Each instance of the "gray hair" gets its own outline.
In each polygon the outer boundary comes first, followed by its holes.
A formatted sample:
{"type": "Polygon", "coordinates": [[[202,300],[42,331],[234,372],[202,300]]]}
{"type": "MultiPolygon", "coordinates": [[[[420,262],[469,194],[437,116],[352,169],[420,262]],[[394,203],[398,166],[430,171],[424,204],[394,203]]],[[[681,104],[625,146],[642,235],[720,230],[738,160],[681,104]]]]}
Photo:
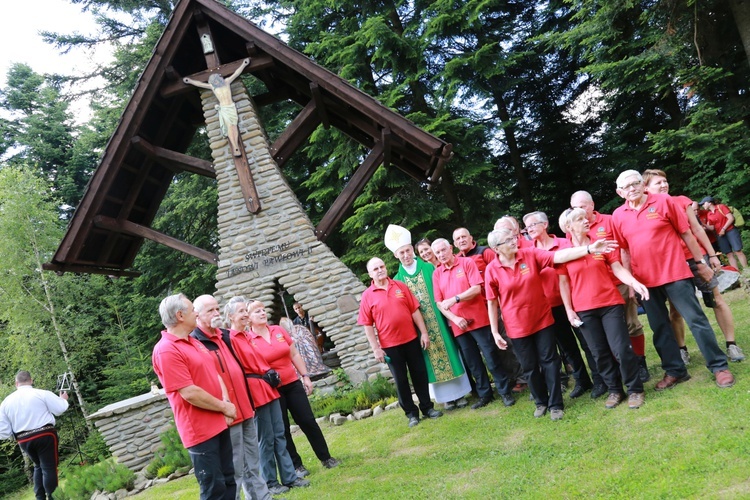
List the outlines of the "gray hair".
{"type": "Polygon", "coordinates": [[[569,232],[568,228],[571,223],[575,219],[579,216],[586,217],[586,210],[579,208],[568,208],[560,215],[559,220],[559,225],[562,230],[566,232],[569,232]]]}
{"type": "Polygon", "coordinates": [[[487,237],[488,241],[488,246],[493,249],[499,246],[500,242],[506,240],[508,236],[515,237],[515,233],[512,229],[505,227],[501,227],[503,228],[496,229],[490,232],[487,237]]]}
{"type": "Polygon", "coordinates": [[[209,298],[214,299],[213,295],[205,294],[194,299],[193,303],[196,313],[198,313],[202,312],[203,308],[205,305],[205,303],[209,298]]]}
{"type": "Polygon", "coordinates": [[[571,203],[572,205],[572,200],[576,197],[582,197],[586,202],[590,202],[593,203],[593,199],[592,195],[588,192],[584,190],[580,190],[578,191],[577,191],[571,195],[571,203]]]}
{"type": "Polygon", "coordinates": [[[493,229],[510,228],[516,231],[520,231],[520,226],[516,218],[509,215],[505,215],[497,220],[495,224],[493,229]]]}
{"type": "Polygon", "coordinates": [[[549,221],[548,217],[547,217],[546,213],[545,213],[541,211],[534,211],[523,216],[523,221],[525,225],[527,223],[527,219],[534,217],[538,218],[539,219],[543,222],[548,223],[549,221]]]}
{"type": "Polygon", "coordinates": [[[452,243],[450,242],[445,238],[437,238],[436,240],[432,242],[431,247],[433,249],[440,244],[445,244],[449,246],[450,247],[452,247],[452,243]]]}
{"type": "Polygon", "coordinates": [[[225,328],[229,328],[231,325],[231,316],[237,312],[238,306],[240,304],[247,304],[247,301],[244,296],[235,296],[230,299],[227,303],[224,308],[223,320],[225,328]]]}
{"type": "Polygon", "coordinates": [[[279,321],[279,325],[291,335],[294,328],[294,324],[293,324],[292,320],[287,317],[283,316],[279,321]]]}
{"type": "Polygon", "coordinates": [[[638,171],[630,169],[632,170],[626,170],[619,174],[616,181],[616,185],[619,190],[622,183],[626,178],[632,177],[636,177],[640,182],[644,181],[642,175],[638,171]]]}
{"type": "Polygon", "coordinates": [[[166,297],[161,302],[159,306],[159,313],[163,324],[166,328],[170,328],[176,326],[178,321],[176,316],[177,312],[188,310],[184,302],[189,300],[184,294],[180,293],[166,297]]]}

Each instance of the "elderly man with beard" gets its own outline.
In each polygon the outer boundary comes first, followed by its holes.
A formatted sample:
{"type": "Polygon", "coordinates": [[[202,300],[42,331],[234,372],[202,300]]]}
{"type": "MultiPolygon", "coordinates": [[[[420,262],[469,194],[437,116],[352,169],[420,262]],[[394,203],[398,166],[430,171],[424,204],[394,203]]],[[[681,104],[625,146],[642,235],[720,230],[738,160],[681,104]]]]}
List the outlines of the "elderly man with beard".
{"type": "Polygon", "coordinates": [[[201,342],[211,354],[215,367],[227,389],[228,398],[237,410],[236,418],[229,425],[235,476],[237,486],[236,499],[240,498],[239,489],[244,489],[246,498],[259,499],[270,499],[271,495],[265,481],[260,477],[258,440],[255,421],[255,413],[246,383],[244,371],[236,359],[232,350],[229,330],[221,330],[222,318],[218,302],[210,295],[201,295],[195,299],[194,306],[197,314],[196,327],[190,335],[201,342]]]}
{"type": "Polygon", "coordinates": [[[423,352],[427,368],[430,393],[437,403],[442,403],[447,411],[457,407],[462,408],[468,405],[465,396],[472,390],[454,338],[434,300],[432,277],[435,267],[431,264],[415,257],[411,241],[411,233],[403,227],[391,224],[387,229],[385,235],[385,245],[400,262],[399,270],[393,278],[406,284],[420,303],[419,309],[424,319],[431,345],[430,349],[423,352]]]}
{"type": "Polygon", "coordinates": [[[490,403],[494,398],[487,373],[486,368],[492,373],[496,388],[505,406],[511,406],[515,404],[512,392],[512,384],[500,360],[500,352],[493,339],[485,300],[481,291],[484,282],[472,258],[453,255],[451,244],[444,237],[433,242],[432,249],[441,264],[433,273],[433,286],[437,306],[450,323],[453,333],[464,355],[464,359],[476,382],[477,390],[480,399],[472,405],[472,409],[482,408],[490,403]],[[487,368],[481,359],[483,355],[487,368]]]}

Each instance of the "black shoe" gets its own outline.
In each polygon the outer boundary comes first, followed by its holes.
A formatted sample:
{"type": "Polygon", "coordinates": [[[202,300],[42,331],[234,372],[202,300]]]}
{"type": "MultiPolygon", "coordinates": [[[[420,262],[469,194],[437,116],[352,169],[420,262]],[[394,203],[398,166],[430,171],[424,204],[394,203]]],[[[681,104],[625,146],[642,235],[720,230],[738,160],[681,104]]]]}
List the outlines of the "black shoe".
{"type": "Polygon", "coordinates": [[[408,422],[408,427],[413,427],[418,425],[419,423],[419,418],[417,417],[409,417],[408,422]]]}
{"type": "Polygon", "coordinates": [[[303,478],[309,475],[311,473],[303,465],[300,466],[295,469],[298,478],[303,478]]]}
{"type": "Polygon", "coordinates": [[[642,383],[649,381],[651,377],[648,369],[645,356],[639,356],[639,365],[638,374],[640,379],[642,383]]]}
{"type": "Polygon", "coordinates": [[[512,395],[513,394],[502,394],[501,397],[503,404],[507,407],[513,406],[516,402],[516,401],[512,395]]]}
{"type": "Polygon", "coordinates": [[[483,407],[488,405],[489,403],[493,401],[494,398],[491,396],[487,396],[489,397],[485,397],[481,398],[471,406],[471,409],[475,410],[483,407]]]}
{"type": "Polygon", "coordinates": [[[433,419],[439,418],[439,417],[443,416],[443,413],[438,410],[431,408],[425,414],[426,417],[433,419]]]}
{"type": "Polygon", "coordinates": [[[607,393],[608,393],[608,388],[603,384],[595,384],[593,388],[592,389],[590,397],[593,399],[596,399],[607,393]]]}
{"type": "Polygon", "coordinates": [[[334,468],[340,465],[341,461],[335,458],[332,457],[326,460],[320,462],[325,468],[330,469],[334,468]]]}
{"type": "Polygon", "coordinates": [[[569,396],[573,399],[577,398],[581,396],[586,392],[592,388],[592,385],[584,385],[576,384],[574,388],[571,392],[569,396]]]}

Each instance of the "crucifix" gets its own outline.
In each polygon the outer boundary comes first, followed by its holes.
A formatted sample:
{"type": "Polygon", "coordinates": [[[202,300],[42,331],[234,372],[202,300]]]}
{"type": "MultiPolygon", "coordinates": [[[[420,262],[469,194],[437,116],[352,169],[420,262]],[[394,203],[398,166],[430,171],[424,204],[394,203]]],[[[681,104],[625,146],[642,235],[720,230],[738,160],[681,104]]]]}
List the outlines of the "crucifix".
{"type": "Polygon", "coordinates": [[[246,153],[240,139],[240,133],[238,125],[239,119],[237,109],[232,97],[231,83],[239,77],[246,66],[250,64],[250,59],[246,57],[232,75],[225,79],[220,73],[211,73],[206,83],[187,77],[183,78],[184,83],[200,88],[211,90],[219,103],[215,108],[217,109],[222,135],[228,139],[237,173],[248,210],[252,213],[257,213],[261,209],[257,191],[248,162],[246,153]]]}

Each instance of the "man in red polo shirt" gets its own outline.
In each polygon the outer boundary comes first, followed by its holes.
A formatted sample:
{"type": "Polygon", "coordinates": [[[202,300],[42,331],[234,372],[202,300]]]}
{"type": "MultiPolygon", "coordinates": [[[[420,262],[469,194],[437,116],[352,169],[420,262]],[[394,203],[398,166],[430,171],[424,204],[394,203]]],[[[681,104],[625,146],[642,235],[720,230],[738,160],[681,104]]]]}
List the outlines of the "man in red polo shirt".
{"type": "Polygon", "coordinates": [[[686,321],[706,361],[708,369],[714,373],[717,386],[724,388],[734,386],[735,380],[728,368],[727,356],[719,347],[713,330],[698,302],[692,280],[693,274],[687,265],[680,241],[684,241],[697,263],[699,275],[707,282],[714,274],[703,262],[701,250],[690,229],[685,212],[669,195],[647,193],[641,174],[633,169],[620,174],[617,180],[617,192],[626,202],[613,213],[613,230],[625,257],[622,261],[630,263],[633,276],[649,289],[650,299],[642,302],[654,334],[653,340],[665,371],[664,378],[654,387],[657,391],[670,388],[690,378],[679,351],[670,322],[666,302],[668,297],[686,321]]]}
{"type": "Polygon", "coordinates": [[[498,392],[505,406],[516,404],[512,394],[512,384],[500,360],[500,353],[492,336],[486,303],[481,290],[484,282],[476,265],[471,258],[453,255],[451,244],[445,239],[439,237],[432,245],[432,250],[441,264],[433,273],[433,288],[437,305],[449,321],[452,331],[463,354],[464,359],[476,382],[477,392],[480,399],[472,405],[472,410],[487,406],[494,398],[487,374],[487,368],[492,375],[498,392]],[[482,359],[482,354],[487,364],[486,369],[482,359]]]}
{"type": "Polygon", "coordinates": [[[215,367],[227,389],[228,398],[235,406],[238,414],[229,427],[232,445],[235,480],[238,490],[244,490],[246,498],[270,498],[267,484],[260,476],[260,463],[255,415],[244,373],[230,347],[231,343],[229,330],[221,330],[222,320],[219,304],[212,295],[201,295],[195,299],[194,305],[197,316],[197,325],[190,336],[200,341],[211,353],[215,367]]]}
{"type": "Polygon", "coordinates": [[[152,361],[154,370],[164,389],[173,412],[177,429],[183,444],[188,450],[200,488],[200,498],[234,500],[236,492],[230,432],[228,426],[237,416],[236,407],[229,401],[226,386],[216,370],[212,355],[201,342],[189,335],[196,326],[196,314],[192,303],[182,293],[164,298],[159,307],[159,313],[166,330],[162,331],[162,338],[154,347],[152,361]]]}
{"type": "Polygon", "coordinates": [[[358,319],[358,324],[362,325],[377,362],[387,362],[396,386],[399,403],[408,418],[409,428],[419,424],[419,411],[421,410],[425,417],[436,418],[442,416],[442,412],[435,410],[429,394],[427,369],[421,349],[428,349],[430,344],[429,337],[423,318],[419,310],[419,303],[405,283],[389,279],[385,264],[380,258],[374,257],[367,264],[368,275],[373,279],[371,285],[362,295],[358,319]],[[409,385],[410,377],[419,402],[419,409],[413,402],[409,385]],[[415,324],[419,330],[420,337],[414,328],[415,324]]]}
{"type": "MultiPolygon", "coordinates": [[[[613,281],[625,303],[625,318],[632,347],[639,360],[639,376],[644,383],[650,380],[645,354],[645,340],[643,326],[639,320],[637,311],[638,307],[635,294],[631,294],[631,289],[610,272],[613,281]]],[[[580,208],[586,211],[586,216],[590,225],[588,236],[593,241],[600,239],[613,239],[612,222],[612,216],[595,211],[595,205],[591,194],[585,191],[577,191],[571,197],[570,204],[571,208],[580,208]]]]}

